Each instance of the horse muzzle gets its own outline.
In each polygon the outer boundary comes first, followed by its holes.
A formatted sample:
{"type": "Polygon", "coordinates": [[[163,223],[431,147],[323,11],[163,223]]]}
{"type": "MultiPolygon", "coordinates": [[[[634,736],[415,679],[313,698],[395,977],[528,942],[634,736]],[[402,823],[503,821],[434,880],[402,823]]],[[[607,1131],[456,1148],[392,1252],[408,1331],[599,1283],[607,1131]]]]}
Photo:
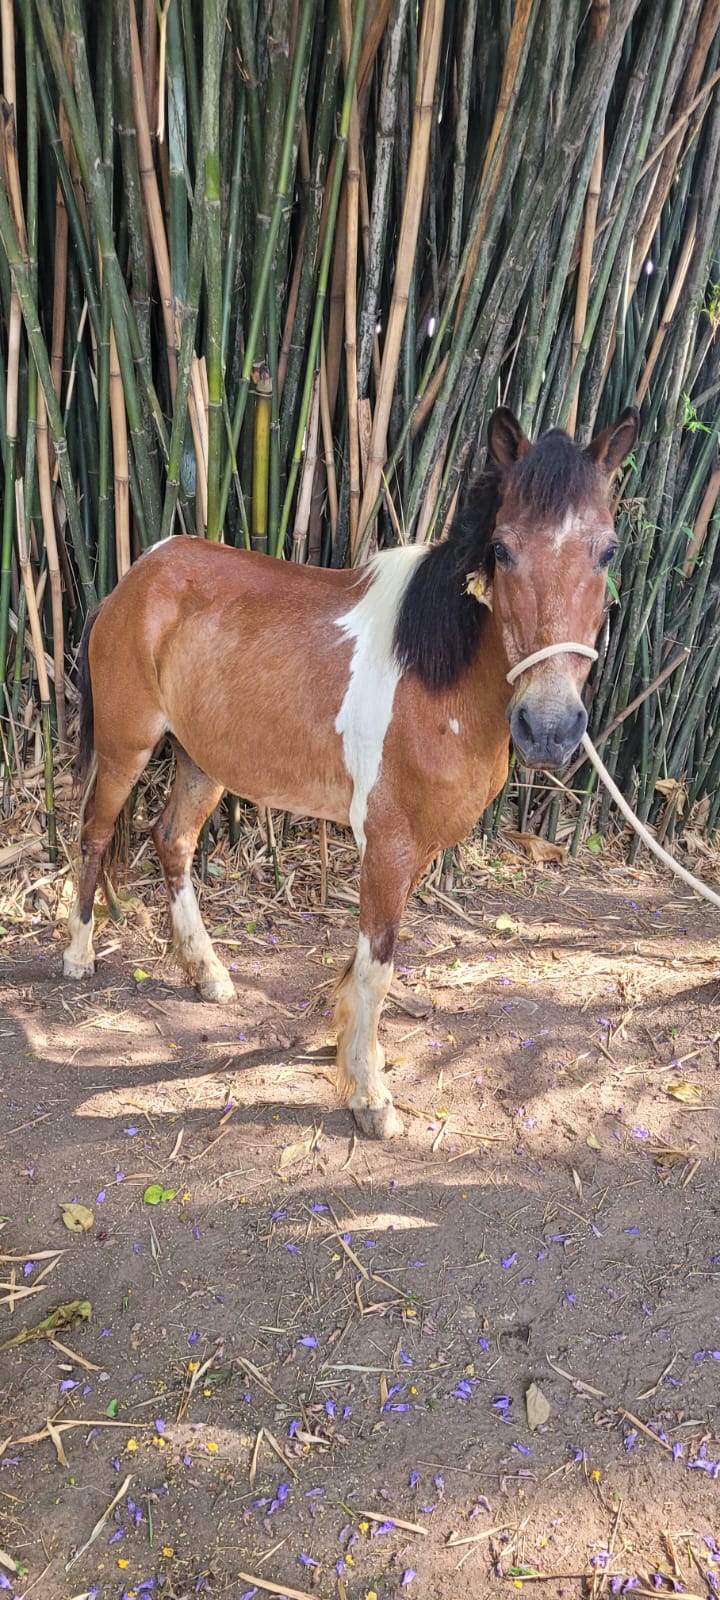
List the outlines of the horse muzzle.
{"type": "Polygon", "coordinates": [[[580,743],[587,726],[587,714],[581,701],[574,699],[561,705],[547,701],[539,703],[529,696],[510,707],[508,715],[513,742],[520,761],[529,768],[561,768],[568,762],[580,743]]]}

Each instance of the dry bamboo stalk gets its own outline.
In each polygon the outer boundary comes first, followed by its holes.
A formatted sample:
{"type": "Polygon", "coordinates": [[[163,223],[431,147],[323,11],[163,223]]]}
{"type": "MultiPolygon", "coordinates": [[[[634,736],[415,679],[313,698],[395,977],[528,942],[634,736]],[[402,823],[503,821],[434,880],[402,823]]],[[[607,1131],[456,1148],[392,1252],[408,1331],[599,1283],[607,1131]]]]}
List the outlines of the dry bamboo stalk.
{"type": "Polygon", "coordinates": [[[36,593],[33,581],[25,528],[24,486],[23,478],[17,478],[15,485],[16,513],[16,524],[19,566],[26,598],[28,622],[31,635],[37,675],[37,683],[41,704],[48,707],[50,703],[50,684],[45,662],[44,643],[36,593]]]}
{"type": "Polygon", "coordinates": [[[156,135],[160,145],[164,144],[165,132],[165,104],[167,15],[171,0],[163,0],[162,10],[159,20],[159,54],[157,100],[156,115],[156,135]]]}
{"type": "Polygon", "coordinates": [[[14,36],[14,13],[13,0],[2,0],[2,5],[0,9],[0,40],[2,51],[3,75],[3,93],[8,104],[14,108],[16,104],[15,43],[14,36]]]}
{"type": "Polygon", "coordinates": [[[669,191],[676,174],[686,120],[697,101],[696,94],[701,75],[720,21],[720,0],[706,0],[699,23],[674,109],[680,115],[681,123],[666,144],[657,174],[653,195],[634,246],[630,279],[630,294],[634,292],[647,256],[669,191]]]}
{"type": "Polygon", "coordinates": [[[362,93],[366,88],[372,68],[389,16],[392,0],[378,0],[374,16],[367,27],[367,16],[366,19],[367,30],[360,56],[356,80],[358,94],[362,93]]]}
{"type": "MultiPolygon", "coordinates": [[[[54,387],[60,401],[62,390],[64,334],[65,322],[68,255],[68,216],[59,180],[56,184],[55,219],[55,238],[52,324],[50,363],[54,387]]],[[[69,158],[70,135],[64,108],[61,103],[59,115],[59,132],[62,149],[67,164],[69,158]]]]}
{"type": "Polygon", "coordinates": [[[143,71],[134,3],[128,6],[130,22],[133,103],[135,115],[139,170],[162,310],[171,394],[175,393],[177,374],[171,268],[163,211],[153,158],[146,96],[143,84],[143,71]]]}
{"type": "Polygon", "coordinates": [[[196,465],[196,526],[205,530],[207,523],[208,488],[207,482],[208,454],[207,386],[203,370],[204,365],[193,351],[191,362],[191,382],[188,400],[188,410],[195,449],[196,465]]]}
{"type": "Polygon", "coordinates": [[[308,535],[314,480],[317,463],[320,404],[320,390],[319,373],[315,372],[308,419],[306,447],[296,509],[295,522],[293,534],[293,558],[300,563],[306,561],[308,535]]]}
{"type": "Polygon", "coordinates": [[[716,465],[711,473],[693,528],[682,570],[685,580],[690,577],[702,548],[712,514],[720,492],[720,465],[716,465]]]}
{"type": "Polygon", "coordinates": [[[358,399],[358,418],[360,453],[362,478],[364,482],[367,471],[367,467],[372,429],[372,410],[369,398],[363,397],[358,399]]]}
{"type": "Polygon", "coordinates": [[[67,723],[64,669],[64,629],[62,581],[53,508],[49,442],[46,407],[42,387],[38,384],[36,434],[36,452],[39,493],[44,539],[50,582],[53,629],[53,655],[58,737],[61,747],[67,744],[67,723]]]}
{"type": "MultiPolygon", "coordinates": [[[[586,323],[597,215],[601,191],[604,150],[604,125],[599,131],[597,144],[589,177],[585,209],[575,303],[571,357],[571,371],[581,346],[586,323]]],[[[590,19],[591,36],[595,42],[601,39],[607,27],[610,0],[593,0],[590,19]]],[[[566,425],[569,433],[574,436],[579,400],[579,386],[575,386],[566,425]]]]}
{"type": "MultiPolygon", "coordinates": [[[[345,298],[344,293],[345,260],[347,237],[345,214],[346,208],[346,194],[343,188],[338,208],[331,288],[328,298],[329,308],[326,351],[328,400],[331,418],[334,417],[342,355],[345,298]]],[[[326,194],[330,192],[332,169],[331,165],[326,184],[326,194]]]]}
{"type": "Polygon", "coordinates": [[[118,579],[124,575],[131,565],[129,476],[129,457],[126,410],[115,335],[111,324],[110,331],[109,370],[109,399],[111,419],[113,458],[115,533],[116,559],[118,579]]]}
{"type": "Polygon", "coordinates": [[[323,446],[323,454],[327,484],[328,503],[331,531],[331,538],[334,545],[338,512],[338,503],[331,416],[328,396],[327,375],[324,337],[321,337],[320,384],[320,412],[323,446]]]}
{"type": "Polygon", "coordinates": [[[444,452],[442,452],[432,470],[427,489],[418,518],[415,539],[416,543],[425,543],[436,503],[439,495],[444,465],[444,452]]]}
{"type": "Polygon", "coordinates": [[[691,217],[690,224],[676,272],[665,303],[655,337],[638,385],[635,402],[638,407],[642,404],[665,337],[671,324],[692,258],[695,243],[697,226],[697,214],[695,210],[691,217]]]}
{"type": "MultiPolygon", "coordinates": [[[[345,309],[346,398],[349,478],[349,546],[352,565],[356,554],[360,497],[360,462],[357,371],[357,305],[360,129],[357,94],[353,91],[345,171],[346,213],[345,309]]],[[[350,0],[339,0],[339,10],[343,63],[346,72],[349,58],[352,32],[350,0]]]]}
{"type": "MultiPolygon", "coordinates": [[[[55,672],[53,660],[44,649],[43,656],[46,671],[51,682],[54,682],[55,672]]],[[[9,624],[11,632],[17,637],[18,633],[18,620],[17,615],[11,608],[9,614],[9,624]]],[[[23,637],[23,645],[25,649],[34,654],[33,640],[30,631],[26,628],[23,637]]],[[[72,683],[66,681],[65,688],[66,698],[75,703],[77,699],[77,693],[72,683]]]]}
{"type": "Polygon", "coordinates": [[[380,379],[377,393],[367,474],[359,518],[359,532],[364,531],[380,489],[386,456],[387,432],[407,309],[409,288],[413,269],[428,162],[431,126],[444,13],[444,0],[428,0],[423,9],[418,54],[417,84],[407,181],[397,251],[395,277],[387,324],[380,379]]]}
{"type": "MultiPolygon", "coordinates": [[[[370,210],[365,159],[362,143],[360,149],[360,228],[364,266],[367,268],[370,244],[370,210]]],[[[372,363],[375,385],[379,384],[381,367],[379,340],[375,333],[372,348],[372,363]]]]}
{"type": "MultiPolygon", "coordinates": [[[[145,104],[150,115],[151,123],[155,125],[158,119],[158,108],[153,102],[158,91],[157,55],[158,51],[158,25],[156,0],[143,0],[142,13],[142,75],[145,104]]],[[[134,21],[135,8],[132,4],[129,8],[134,21]]]]}

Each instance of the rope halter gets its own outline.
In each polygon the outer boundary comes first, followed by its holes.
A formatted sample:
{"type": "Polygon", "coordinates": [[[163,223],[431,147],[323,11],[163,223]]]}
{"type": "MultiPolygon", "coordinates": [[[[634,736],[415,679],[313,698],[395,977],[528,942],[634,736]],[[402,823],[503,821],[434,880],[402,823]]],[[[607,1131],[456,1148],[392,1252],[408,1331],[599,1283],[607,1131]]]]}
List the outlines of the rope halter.
{"type": "Polygon", "coordinates": [[[519,676],[531,667],[540,662],[561,653],[575,653],[594,661],[598,659],[598,652],[593,648],[584,644],[573,642],[564,642],[549,645],[538,650],[529,655],[512,668],[506,675],[508,683],[513,684],[519,676]]]}

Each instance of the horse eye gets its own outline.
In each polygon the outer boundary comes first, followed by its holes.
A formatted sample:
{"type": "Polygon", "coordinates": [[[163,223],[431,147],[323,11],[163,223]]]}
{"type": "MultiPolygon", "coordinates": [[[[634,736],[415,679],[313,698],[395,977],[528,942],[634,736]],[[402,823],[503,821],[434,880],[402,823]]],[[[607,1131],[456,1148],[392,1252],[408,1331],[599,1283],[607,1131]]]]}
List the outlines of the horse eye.
{"type": "Polygon", "coordinates": [[[601,555],[599,559],[599,565],[603,568],[609,567],[614,559],[617,553],[618,546],[615,544],[606,548],[601,555]]]}
{"type": "Polygon", "coordinates": [[[491,548],[497,563],[502,567],[508,568],[511,564],[511,556],[509,550],[501,541],[494,541],[491,548]]]}

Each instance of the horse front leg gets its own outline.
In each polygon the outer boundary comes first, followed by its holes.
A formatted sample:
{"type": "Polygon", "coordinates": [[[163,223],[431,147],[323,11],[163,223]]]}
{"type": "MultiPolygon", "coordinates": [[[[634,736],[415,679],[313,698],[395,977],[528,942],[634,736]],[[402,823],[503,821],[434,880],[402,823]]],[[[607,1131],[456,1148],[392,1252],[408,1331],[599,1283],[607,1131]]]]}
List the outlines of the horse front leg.
{"type": "Polygon", "coordinates": [[[415,875],[392,859],[384,845],[368,843],[360,878],[360,930],[356,952],[336,990],[334,1020],[337,1036],[337,1067],[339,1091],[363,1133],[373,1138],[388,1138],[402,1132],[403,1125],[383,1076],[385,1053],[378,1040],[378,1027],[382,1006],[392,980],[394,950],[402,913],[415,875]]]}

